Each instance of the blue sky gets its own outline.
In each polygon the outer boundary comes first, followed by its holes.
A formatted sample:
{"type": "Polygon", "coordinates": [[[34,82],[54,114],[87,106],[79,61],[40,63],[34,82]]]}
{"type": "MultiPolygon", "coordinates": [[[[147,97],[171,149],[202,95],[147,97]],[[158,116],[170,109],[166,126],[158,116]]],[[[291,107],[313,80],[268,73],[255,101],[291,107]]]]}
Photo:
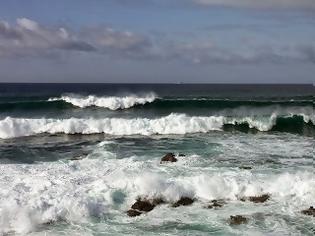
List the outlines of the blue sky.
{"type": "Polygon", "coordinates": [[[47,1],[37,0],[3,0],[0,4],[0,82],[151,82],[232,83],[313,83],[315,71],[315,1],[311,0],[176,0],[62,0],[47,1]]]}

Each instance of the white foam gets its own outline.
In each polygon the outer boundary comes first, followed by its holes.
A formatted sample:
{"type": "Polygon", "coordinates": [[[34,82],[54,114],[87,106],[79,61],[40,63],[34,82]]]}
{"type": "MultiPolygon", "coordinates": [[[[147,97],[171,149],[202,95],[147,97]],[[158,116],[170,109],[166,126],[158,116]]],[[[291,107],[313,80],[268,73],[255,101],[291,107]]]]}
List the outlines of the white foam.
{"type": "Polygon", "coordinates": [[[191,117],[181,114],[172,114],[165,117],[155,119],[139,118],[130,119],[116,118],[94,119],[80,119],[76,118],[64,119],[28,119],[7,117],[6,119],[0,121],[0,138],[8,138],[33,135],[43,133],[48,133],[53,134],[57,133],[74,134],[89,134],[102,133],[112,135],[142,135],[165,134],[181,134],[203,132],[207,132],[213,130],[220,130],[224,122],[224,117],[191,117]]]}
{"type": "MultiPolygon", "coordinates": [[[[48,119],[44,118],[36,119],[16,118],[8,117],[0,121],[0,138],[4,139],[45,133],[54,134],[58,133],[73,134],[93,134],[102,133],[110,135],[153,135],[157,134],[161,135],[176,134],[199,133],[204,133],[216,130],[221,130],[224,124],[240,124],[247,123],[251,128],[255,128],[261,131],[269,131],[275,124],[277,116],[275,113],[269,117],[261,119],[256,117],[232,118],[221,116],[211,116],[207,117],[199,116],[188,116],[184,114],[176,114],[174,113],[167,116],[155,119],[141,118],[126,119],[124,118],[113,118],[95,119],[91,118],[87,119],[80,118],[58,119],[48,119]]],[[[304,121],[308,121],[306,117],[304,121]]]]}
{"type": "Polygon", "coordinates": [[[50,98],[49,101],[55,101],[62,100],[75,106],[82,108],[93,106],[107,108],[111,110],[126,109],[130,108],[136,105],[143,105],[147,103],[151,103],[158,97],[153,93],[146,93],[148,94],[138,95],[131,94],[124,96],[109,96],[99,97],[94,95],[84,96],[74,94],[64,95],[58,98],[50,98]]]}
{"type": "Polygon", "coordinates": [[[0,234],[14,232],[23,234],[34,231],[40,225],[53,221],[66,221],[81,224],[89,221],[94,217],[101,217],[107,214],[121,214],[127,217],[125,212],[138,196],[149,197],[162,197],[171,202],[175,202],[182,196],[197,198],[200,202],[207,202],[213,199],[228,198],[233,201],[239,196],[249,196],[264,193],[270,193],[274,202],[276,202],[278,211],[291,209],[293,213],[299,211],[303,205],[311,204],[315,196],[315,178],[314,173],[308,172],[284,173],[280,174],[270,173],[265,175],[241,173],[236,171],[224,170],[210,172],[191,169],[194,173],[187,177],[180,171],[176,173],[169,173],[162,170],[163,166],[157,164],[152,168],[149,163],[137,162],[129,158],[123,159],[102,158],[98,159],[87,159],[66,163],[45,163],[33,165],[0,165],[0,234]],[[116,202],[120,196],[121,203],[116,202]]]}

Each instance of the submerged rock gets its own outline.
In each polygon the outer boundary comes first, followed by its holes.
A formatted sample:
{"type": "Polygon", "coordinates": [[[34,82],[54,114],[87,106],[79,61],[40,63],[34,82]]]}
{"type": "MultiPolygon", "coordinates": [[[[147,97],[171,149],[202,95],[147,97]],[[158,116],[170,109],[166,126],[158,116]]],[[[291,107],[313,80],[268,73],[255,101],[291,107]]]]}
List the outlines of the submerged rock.
{"type": "Polygon", "coordinates": [[[205,208],[211,209],[215,208],[213,209],[224,207],[222,206],[226,204],[227,203],[223,200],[212,200],[211,203],[205,208]]]}
{"type": "Polygon", "coordinates": [[[187,197],[181,197],[180,200],[179,200],[172,205],[172,207],[187,206],[193,204],[194,200],[194,199],[187,197]]]}
{"type": "Polygon", "coordinates": [[[230,216],[230,220],[229,221],[231,225],[238,225],[247,223],[248,219],[245,217],[240,215],[236,215],[234,216],[230,216]]]}
{"type": "Polygon", "coordinates": [[[177,162],[177,158],[174,157],[176,156],[172,153],[168,153],[161,159],[160,163],[167,162],[177,162]]]}
{"type": "Polygon", "coordinates": [[[315,217],[315,209],[312,205],[310,208],[302,211],[300,212],[303,214],[315,217]]]}
{"type": "Polygon", "coordinates": [[[270,195],[268,194],[262,194],[264,195],[256,196],[244,197],[239,200],[244,201],[250,201],[256,203],[263,203],[270,199],[270,195]]]}
{"type": "Polygon", "coordinates": [[[127,215],[130,217],[134,217],[138,216],[142,214],[143,213],[137,210],[131,209],[127,211],[127,215]]]}

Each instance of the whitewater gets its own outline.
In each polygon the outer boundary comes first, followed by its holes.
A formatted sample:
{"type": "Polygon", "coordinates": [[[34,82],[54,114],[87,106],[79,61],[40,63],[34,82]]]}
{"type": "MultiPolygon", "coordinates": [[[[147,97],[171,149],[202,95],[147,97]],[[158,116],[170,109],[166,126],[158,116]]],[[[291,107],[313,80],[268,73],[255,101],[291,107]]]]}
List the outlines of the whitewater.
{"type": "MultiPolygon", "coordinates": [[[[142,118],[130,119],[116,118],[94,119],[81,119],[77,118],[63,119],[28,119],[7,117],[0,121],[0,138],[4,139],[9,138],[28,136],[32,135],[45,133],[54,134],[62,133],[69,134],[95,134],[102,133],[110,135],[157,135],[178,134],[205,133],[211,131],[217,131],[222,130],[223,126],[227,124],[235,125],[238,124],[247,124],[250,128],[254,128],[260,131],[269,131],[276,124],[277,114],[272,114],[271,116],[264,119],[252,117],[232,118],[220,116],[200,117],[191,117],[184,114],[171,114],[168,116],[155,119],[142,118]]],[[[311,123],[315,124],[314,117],[310,117],[304,114],[299,114],[302,116],[305,123],[311,123]]]]}
{"type": "Polygon", "coordinates": [[[31,86],[23,85],[4,85],[0,89],[0,235],[58,236],[63,235],[153,235],[181,235],[185,236],[204,235],[258,235],[315,235],[315,217],[302,213],[315,204],[314,142],[315,130],[314,95],[313,87],[303,86],[204,85],[166,85],[62,84],[46,85],[36,84],[31,86]],[[130,218],[130,210],[139,200],[151,202],[161,202],[149,211],[130,218]],[[247,220],[239,225],[231,224],[230,216],[240,215],[247,220]],[[166,154],[173,157],[177,162],[160,162],[166,154]],[[254,202],[249,199],[261,196],[269,196],[264,202],[254,202]],[[189,199],[191,204],[177,206],[182,199],[189,199]]]}
{"type": "Polygon", "coordinates": [[[59,100],[64,101],[78,107],[83,108],[93,106],[107,108],[111,110],[126,109],[130,108],[136,105],[143,105],[147,103],[151,103],[158,97],[153,92],[140,95],[131,94],[124,96],[107,96],[99,97],[94,95],[82,96],[75,94],[64,95],[58,98],[49,98],[48,101],[57,101],[59,100]]]}

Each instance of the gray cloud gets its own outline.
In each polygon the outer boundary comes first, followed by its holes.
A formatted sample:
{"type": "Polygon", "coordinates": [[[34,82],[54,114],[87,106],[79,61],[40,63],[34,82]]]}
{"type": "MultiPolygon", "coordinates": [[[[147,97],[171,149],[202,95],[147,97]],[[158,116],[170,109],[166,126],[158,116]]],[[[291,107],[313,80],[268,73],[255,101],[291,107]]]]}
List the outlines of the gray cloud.
{"type": "Polygon", "coordinates": [[[4,21],[0,22],[0,56],[30,55],[42,54],[46,54],[52,51],[57,50],[82,51],[90,51],[95,50],[93,46],[86,42],[77,39],[74,35],[64,28],[51,28],[45,27],[40,25],[36,22],[26,18],[19,18],[13,26],[8,23],[4,21]]]}
{"type": "Polygon", "coordinates": [[[5,21],[0,21],[0,57],[17,56],[37,56],[53,54],[55,55],[59,52],[66,51],[89,52],[100,53],[121,56],[129,56],[138,57],[147,53],[152,45],[148,38],[128,31],[118,31],[108,27],[104,27],[85,29],[80,33],[77,33],[63,27],[45,27],[34,21],[26,18],[18,18],[15,25],[11,25],[5,21]]]}
{"type": "Polygon", "coordinates": [[[74,52],[85,53],[83,55],[90,53],[116,60],[141,60],[156,61],[164,63],[172,62],[199,65],[224,64],[252,64],[256,63],[282,64],[290,62],[315,63],[315,45],[311,44],[307,45],[287,45],[283,44],[271,45],[258,45],[254,39],[254,43],[231,48],[227,45],[217,44],[210,40],[206,41],[196,41],[183,43],[178,40],[173,41],[165,39],[161,40],[157,38],[155,40],[145,36],[128,31],[121,31],[108,27],[99,27],[82,29],[79,33],[64,27],[47,27],[29,19],[23,18],[17,19],[15,26],[0,20],[0,58],[21,57],[19,56],[41,57],[54,59],[74,52]]]}

